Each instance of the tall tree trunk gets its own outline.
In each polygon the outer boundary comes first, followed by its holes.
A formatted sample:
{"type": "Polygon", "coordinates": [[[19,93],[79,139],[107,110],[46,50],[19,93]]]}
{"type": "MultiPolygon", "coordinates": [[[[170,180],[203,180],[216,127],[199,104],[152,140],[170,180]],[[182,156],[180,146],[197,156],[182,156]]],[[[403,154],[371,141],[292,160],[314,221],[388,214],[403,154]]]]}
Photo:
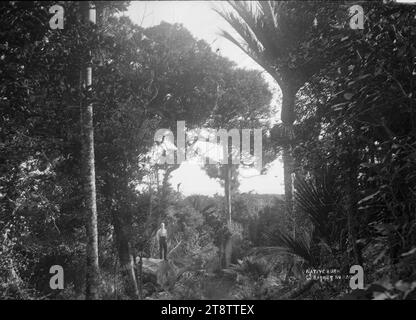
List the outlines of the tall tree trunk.
{"type": "Polygon", "coordinates": [[[131,298],[135,299],[139,299],[140,295],[134,268],[135,262],[132,254],[128,237],[128,234],[125,229],[125,224],[119,216],[119,212],[113,212],[113,222],[116,241],[117,249],[119,255],[119,259],[121,267],[123,282],[126,294],[131,298]]]}
{"type": "MultiPolygon", "coordinates": [[[[286,79],[285,84],[281,86],[282,96],[281,120],[283,123],[283,130],[282,134],[287,142],[284,144],[282,158],[283,158],[284,174],[285,204],[287,217],[292,219],[292,235],[294,239],[296,236],[296,222],[295,211],[293,207],[293,186],[294,160],[291,151],[291,142],[294,138],[293,125],[295,118],[295,104],[296,94],[300,86],[295,85],[288,79],[286,79]]],[[[296,265],[296,260],[293,255],[293,265],[296,265]]]]}
{"type": "Polygon", "coordinates": [[[123,209],[123,205],[119,206],[122,200],[117,199],[116,189],[117,189],[116,183],[110,178],[111,174],[107,172],[106,178],[104,179],[103,194],[106,201],[107,208],[110,210],[112,219],[112,224],[114,228],[114,242],[119,259],[123,285],[125,294],[132,299],[139,299],[139,289],[137,282],[135,268],[135,258],[130,243],[130,236],[131,216],[127,209],[123,209]],[[128,215],[122,215],[124,211],[128,215]]]}
{"type": "MultiPolygon", "coordinates": [[[[84,97],[81,102],[81,138],[82,158],[81,163],[83,175],[83,180],[84,203],[86,222],[87,241],[86,256],[86,300],[98,299],[99,273],[98,248],[97,208],[96,203],[95,169],[94,146],[93,111],[93,105],[84,97]]],[[[88,92],[91,92],[92,80],[91,52],[85,59],[81,72],[82,88],[88,92]]],[[[93,10],[88,1],[86,2],[80,2],[81,11],[84,22],[95,22],[95,18],[92,20],[93,10]]]]}
{"type": "Polygon", "coordinates": [[[281,121],[283,122],[284,128],[282,134],[287,142],[283,147],[283,153],[284,177],[285,199],[285,203],[287,215],[292,219],[292,231],[294,236],[296,233],[296,221],[293,208],[293,178],[292,174],[294,173],[294,160],[291,153],[291,143],[290,141],[294,139],[293,127],[293,123],[295,119],[295,104],[296,94],[299,88],[299,85],[294,85],[290,79],[286,79],[285,84],[281,86],[282,98],[281,121]]]}
{"type": "Polygon", "coordinates": [[[285,125],[285,126],[290,127],[292,126],[295,120],[295,104],[296,94],[300,87],[299,85],[289,84],[288,84],[281,87],[282,97],[281,122],[285,125]]]}

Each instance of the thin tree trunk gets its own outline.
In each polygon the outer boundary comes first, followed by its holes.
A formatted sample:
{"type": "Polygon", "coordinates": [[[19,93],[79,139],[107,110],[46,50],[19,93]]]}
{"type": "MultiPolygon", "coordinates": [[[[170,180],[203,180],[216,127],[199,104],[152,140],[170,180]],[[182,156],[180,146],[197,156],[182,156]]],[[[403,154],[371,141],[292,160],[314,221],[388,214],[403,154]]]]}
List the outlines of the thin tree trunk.
{"type": "MultiPolygon", "coordinates": [[[[227,220],[228,230],[232,233],[232,206],[231,208],[232,203],[231,194],[232,167],[231,160],[231,151],[228,158],[228,164],[225,165],[225,170],[226,170],[225,174],[224,189],[226,205],[227,215],[227,220]]],[[[224,246],[224,263],[226,268],[230,267],[231,262],[232,250],[232,235],[225,239],[224,246]]]]}
{"type": "Polygon", "coordinates": [[[140,252],[139,269],[139,295],[140,299],[141,299],[145,298],[143,296],[143,251],[140,252]]]}
{"type": "MultiPolygon", "coordinates": [[[[283,146],[283,156],[284,176],[285,202],[286,210],[288,217],[294,221],[293,210],[293,194],[292,190],[293,186],[292,176],[293,170],[293,160],[289,146],[283,146]]],[[[295,230],[295,225],[293,225],[293,230],[295,230]]]]}
{"type": "MultiPolygon", "coordinates": [[[[158,205],[159,215],[157,221],[159,225],[165,217],[166,215],[167,203],[169,192],[169,178],[172,172],[177,169],[180,165],[165,165],[165,169],[164,167],[165,172],[162,180],[162,184],[158,190],[158,205]]],[[[158,180],[158,186],[159,184],[159,178],[158,180]]]]}
{"type": "MultiPolygon", "coordinates": [[[[86,221],[87,242],[86,255],[86,300],[98,299],[99,273],[98,248],[97,208],[96,203],[95,169],[94,146],[93,107],[91,103],[84,97],[81,102],[81,138],[82,158],[81,163],[84,181],[83,182],[84,202],[86,221]]],[[[92,80],[92,66],[90,65],[91,53],[86,58],[81,72],[82,86],[87,92],[91,92],[92,80]]],[[[84,21],[90,21],[92,8],[90,8],[89,2],[80,2],[81,11],[84,21]]]]}
{"type": "Polygon", "coordinates": [[[232,222],[231,193],[231,178],[232,180],[231,171],[231,164],[229,164],[225,166],[226,170],[224,188],[225,197],[227,214],[227,222],[229,226],[230,226],[232,222]]]}
{"type": "Polygon", "coordinates": [[[297,216],[296,218],[297,213],[296,208],[296,204],[293,200],[294,194],[294,168],[293,163],[292,161],[292,165],[291,184],[291,191],[290,191],[292,195],[292,218],[293,228],[292,233],[293,239],[296,239],[297,221],[297,216]]]}
{"type": "Polygon", "coordinates": [[[148,218],[149,220],[152,215],[152,202],[153,198],[152,183],[152,178],[150,174],[149,176],[149,207],[148,214],[148,218]]]}
{"type": "Polygon", "coordinates": [[[232,236],[230,236],[227,240],[224,247],[225,261],[225,267],[227,268],[229,267],[231,263],[232,251],[232,236]]]}

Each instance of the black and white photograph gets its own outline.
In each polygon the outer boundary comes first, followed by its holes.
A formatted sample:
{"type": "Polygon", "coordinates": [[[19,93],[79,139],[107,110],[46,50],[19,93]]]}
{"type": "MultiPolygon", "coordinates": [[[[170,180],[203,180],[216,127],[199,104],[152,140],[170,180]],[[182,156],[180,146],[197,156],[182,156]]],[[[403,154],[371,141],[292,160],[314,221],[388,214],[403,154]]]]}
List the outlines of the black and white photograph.
{"type": "Polygon", "coordinates": [[[355,1],[182,1],[1,1],[0,12],[0,300],[134,300],[159,306],[149,313],[155,319],[239,316],[246,319],[260,318],[259,300],[416,300],[416,0],[355,1]]]}

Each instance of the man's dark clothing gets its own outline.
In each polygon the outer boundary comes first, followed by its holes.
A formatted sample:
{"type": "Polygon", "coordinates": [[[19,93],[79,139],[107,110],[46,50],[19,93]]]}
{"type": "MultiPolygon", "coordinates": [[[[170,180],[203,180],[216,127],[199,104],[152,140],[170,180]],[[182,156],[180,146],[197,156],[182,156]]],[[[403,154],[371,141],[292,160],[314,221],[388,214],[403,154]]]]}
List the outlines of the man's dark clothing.
{"type": "Polygon", "coordinates": [[[159,236],[159,243],[160,255],[160,259],[168,260],[167,259],[167,242],[166,237],[161,236],[160,238],[159,236]]]}

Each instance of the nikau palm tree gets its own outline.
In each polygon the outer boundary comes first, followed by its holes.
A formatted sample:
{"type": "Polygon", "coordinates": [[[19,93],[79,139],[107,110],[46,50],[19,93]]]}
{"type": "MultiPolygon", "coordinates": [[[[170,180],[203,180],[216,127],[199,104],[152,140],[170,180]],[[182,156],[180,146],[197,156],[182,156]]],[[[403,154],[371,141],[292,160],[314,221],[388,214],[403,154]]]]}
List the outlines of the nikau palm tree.
{"type": "MultiPolygon", "coordinates": [[[[301,87],[329,61],[328,57],[333,54],[333,45],[326,40],[338,29],[330,28],[332,12],[337,7],[325,6],[320,3],[292,1],[227,1],[232,10],[213,9],[231,25],[238,35],[237,37],[222,29],[221,35],[236,45],[269,73],[280,86],[282,94],[281,120],[283,126],[278,126],[280,135],[289,140],[293,140],[293,124],[296,118],[295,113],[295,97],[301,87]],[[318,25],[314,22],[318,15],[320,19],[318,25]]],[[[292,184],[293,162],[289,143],[282,145],[283,153],[285,192],[285,198],[288,214],[292,216],[292,184]]]]}

